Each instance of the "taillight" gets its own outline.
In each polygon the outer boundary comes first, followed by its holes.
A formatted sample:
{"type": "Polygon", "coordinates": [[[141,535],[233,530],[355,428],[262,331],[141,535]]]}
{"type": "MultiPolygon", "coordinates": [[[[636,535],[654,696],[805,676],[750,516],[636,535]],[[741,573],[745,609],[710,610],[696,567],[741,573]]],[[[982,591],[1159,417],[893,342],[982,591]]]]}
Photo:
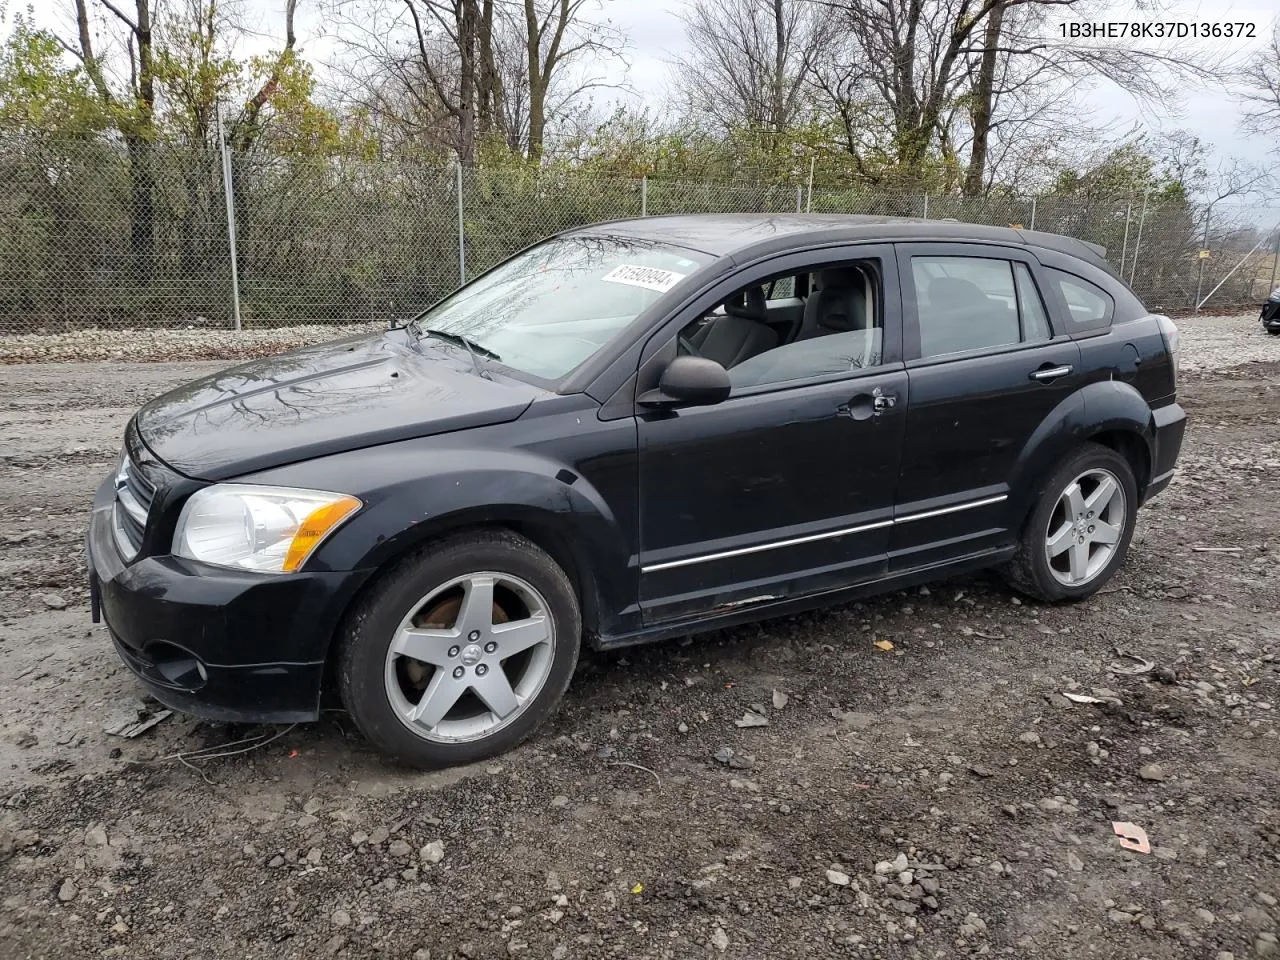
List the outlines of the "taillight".
{"type": "Polygon", "coordinates": [[[1175,383],[1175,388],[1179,362],[1179,336],[1177,327],[1169,317],[1162,315],[1156,315],[1156,321],[1171,357],[1175,383]]]}

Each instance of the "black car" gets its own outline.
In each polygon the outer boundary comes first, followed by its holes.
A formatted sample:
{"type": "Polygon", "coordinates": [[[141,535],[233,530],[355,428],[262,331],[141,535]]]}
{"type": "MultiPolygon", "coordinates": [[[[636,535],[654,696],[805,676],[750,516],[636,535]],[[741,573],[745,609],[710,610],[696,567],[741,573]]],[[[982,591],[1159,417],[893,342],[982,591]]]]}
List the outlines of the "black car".
{"type": "Polygon", "coordinates": [[[92,595],[123,659],[163,703],[212,719],[267,722],[313,721],[331,684],[367,738],[389,755],[422,767],[471,761],[512,747],[549,715],[571,680],[581,643],[610,648],[728,626],[988,567],[1001,568],[1018,589],[1049,602],[1091,596],[1123,563],[1139,507],[1171,482],[1186,422],[1175,396],[1177,332],[1168,318],[1152,316],[1106,265],[1100,248],[1056,235],[953,223],[845,216],[707,215],[629,220],[568,231],[512,257],[401,327],[246,364],[189,384],[145,405],[129,423],[118,469],[98,490],[87,543],[92,595]]]}
{"type": "Polygon", "coordinates": [[[1268,299],[1262,307],[1260,318],[1264,330],[1273,335],[1280,335],[1280,286],[1272,291],[1268,299]]]}

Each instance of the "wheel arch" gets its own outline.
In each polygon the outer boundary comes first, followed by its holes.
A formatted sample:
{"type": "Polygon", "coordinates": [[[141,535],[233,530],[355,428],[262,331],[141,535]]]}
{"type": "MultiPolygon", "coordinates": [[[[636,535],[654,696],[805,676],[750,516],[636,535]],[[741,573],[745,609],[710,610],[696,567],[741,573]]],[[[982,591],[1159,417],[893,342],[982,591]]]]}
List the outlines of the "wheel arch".
{"type": "Polygon", "coordinates": [[[1029,440],[1017,464],[1010,488],[1015,530],[1021,530],[1043,494],[1043,487],[1059,464],[1085,443],[1095,442],[1114,450],[1129,462],[1134,473],[1140,507],[1150,478],[1155,430],[1151,409],[1137,389],[1121,381],[1108,380],[1092,383],[1075,392],[1050,413],[1029,440]]]}
{"type": "Polygon", "coordinates": [[[1090,435],[1086,440],[1110,448],[1122,456],[1129,464],[1133,473],[1138,492],[1140,506],[1143,500],[1143,494],[1150,480],[1152,458],[1149,440],[1141,433],[1129,426],[1107,428],[1090,435]]]}
{"type": "Polygon", "coordinates": [[[360,586],[347,601],[326,647],[326,658],[330,657],[350,613],[386,572],[413,554],[443,540],[481,531],[505,531],[521,536],[548,554],[565,573],[573,587],[581,610],[584,640],[594,644],[600,628],[601,611],[605,604],[600,595],[600,585],[591,556],[584,544],[585,539],[564,528],[563,518],[558,514],[522,505],[508,504],[459,509],[414,526],[395,538],[396,543],[376,552],[376,563],[369,568],[360,586]]]}

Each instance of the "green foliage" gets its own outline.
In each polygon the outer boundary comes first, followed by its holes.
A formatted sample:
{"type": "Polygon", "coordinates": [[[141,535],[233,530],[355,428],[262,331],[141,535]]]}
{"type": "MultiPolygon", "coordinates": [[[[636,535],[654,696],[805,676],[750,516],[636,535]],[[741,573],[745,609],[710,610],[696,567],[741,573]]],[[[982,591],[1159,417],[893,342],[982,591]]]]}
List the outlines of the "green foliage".
{"type": "Polygon", "coordinates": [[[15,16],[13,31],[0,49],[0,128],[48,138],[79,138],[98,134],[110,124],[110,116],[93,92],[88,78],[79,66],[67,66],[60,42],[49,32],[33,28],[27,17],[15,16]]]}
{"type": "Polygon", "coordinates": [[[1158,155],[1142,137],[1122,144],[1110,150],[1098,160],[1082,168],[1067,168],[1059,171],[1051,190],[1054,195],[1086,198],[1149,194],[1150,199],[1163,203],[1186,202],[1190,186],[1158,155]]]}

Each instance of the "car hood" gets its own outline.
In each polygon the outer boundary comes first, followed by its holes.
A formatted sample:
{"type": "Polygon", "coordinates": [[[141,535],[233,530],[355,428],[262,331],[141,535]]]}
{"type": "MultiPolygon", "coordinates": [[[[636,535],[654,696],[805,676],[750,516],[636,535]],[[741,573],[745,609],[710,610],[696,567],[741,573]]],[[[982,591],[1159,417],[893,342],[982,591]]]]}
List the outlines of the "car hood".
{"type": "Polygon", "coordinates": [[[240,365],[185,385],[149,402],[136,414],[135,425],[142,440],[155,455],[181,473],[197,479],[220,480],[336,452],[517,419],[542,389],[491,372],[491,380],[477,376],[470,358],[450,347],[414,346],[404,330],[335,341],[240,365]]]}

